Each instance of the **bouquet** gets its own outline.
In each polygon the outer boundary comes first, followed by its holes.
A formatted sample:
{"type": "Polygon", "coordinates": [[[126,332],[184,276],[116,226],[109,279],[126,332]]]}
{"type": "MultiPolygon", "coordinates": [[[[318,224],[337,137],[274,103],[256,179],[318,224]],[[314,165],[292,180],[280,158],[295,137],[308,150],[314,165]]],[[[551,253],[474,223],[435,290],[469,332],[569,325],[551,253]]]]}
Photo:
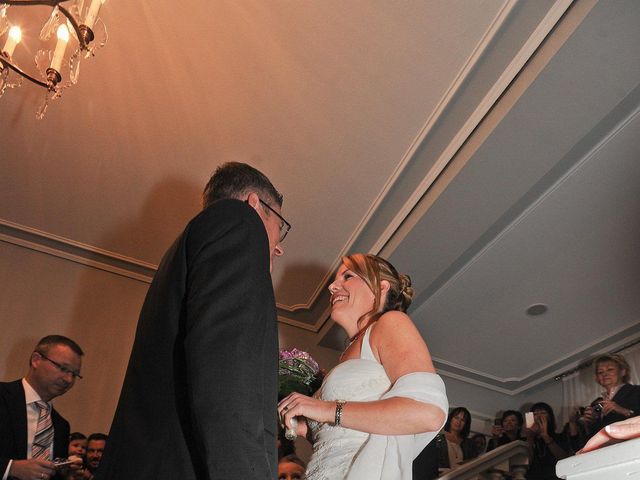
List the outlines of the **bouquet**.
{"type": "MultiPolygon", "coordinates": [[[[306,395],[312,395],[320,386],[324,375],[316,361],[311,357],[309,353],[294,348],[290,351],[284,350],[280,350],[278,375],[279,379],[279,390],[278,388],[279,400],[294,392],[297,392],[306,395]]],[[[285,437],[291,441],[295,440],[297,422],[296,418],[292,418],[291,421],[292,428],[287,428],[285,432],[285,437]]]]}
{"type": "Polygon", "coordinates": [[[279,382],[279,387],[278,391],[280,400],[291,393],[296,392],[306,395],[311,395],[318,389],[322,382],[323,376],[318,364],[309,353],[294,348],[289,351],[282,349],[279,354],[279,366],[278,370],[279,382]]]}

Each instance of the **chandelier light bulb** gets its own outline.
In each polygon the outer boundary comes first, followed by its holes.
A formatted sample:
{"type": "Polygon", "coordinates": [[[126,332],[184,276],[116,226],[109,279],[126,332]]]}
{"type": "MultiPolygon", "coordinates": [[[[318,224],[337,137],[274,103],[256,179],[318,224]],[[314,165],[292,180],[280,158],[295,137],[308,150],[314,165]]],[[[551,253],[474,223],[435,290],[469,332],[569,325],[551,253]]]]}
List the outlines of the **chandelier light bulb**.
{"type": "Polygon", "coordinates": [[[67,44],[69,40],[69,33],[68,29],[65,24],[61,24],[57,30],[57,36],[58,40],[56,46],[51,64],[51,68],[59,72],[60,72],[63,59],[67,44]]]}
{"type": "Polygon", "coordinates": [[[12,26],[9,31],[8,37],[6,42],[3,48],[3,52],[5,52],[7,56],[11,57],[13,54],[17,45],[21,40],[21,30],[19,26],[12,26]]]}
{"type": "Polygon", "coordinates": [[[91,29],[92,29],[97,19],[100,8],[106,0],[92,0],[85,19],[84,25],[91,29]]]}

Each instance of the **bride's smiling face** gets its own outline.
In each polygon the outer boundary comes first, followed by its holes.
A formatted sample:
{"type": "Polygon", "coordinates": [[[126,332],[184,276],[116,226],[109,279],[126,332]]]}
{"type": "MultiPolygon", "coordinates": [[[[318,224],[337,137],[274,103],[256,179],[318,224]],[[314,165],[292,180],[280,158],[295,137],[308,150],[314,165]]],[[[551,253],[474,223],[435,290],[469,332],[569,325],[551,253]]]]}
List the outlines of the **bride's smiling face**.
{"type": "Polygon", "coordinates": [[[331,318],[348,331],[352,328],[357,328],[357,322],[360,317],[370,311],[373,307],[375,298],[373,293],[366,283],[357,275],[342,264],[339,269],[334,280],[329,287],[331,294],[331,318]]]}

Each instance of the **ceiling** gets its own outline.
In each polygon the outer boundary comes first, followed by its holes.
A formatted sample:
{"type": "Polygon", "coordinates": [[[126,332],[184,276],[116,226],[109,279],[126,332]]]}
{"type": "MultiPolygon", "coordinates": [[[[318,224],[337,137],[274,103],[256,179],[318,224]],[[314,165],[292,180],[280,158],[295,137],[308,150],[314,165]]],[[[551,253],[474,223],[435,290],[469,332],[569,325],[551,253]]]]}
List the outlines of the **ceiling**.
{"type": "MultiPolygon", "coordinates": [[[[442,374],[507,394],[523,393],[600,351],[617,348],[640,337],[640,223],[640,3],[633,1],[529,1],[467,0],[390,2],[369,0],[307,2],[247,0],[108,1],[100,12],[110,34],[107,45],[81,66],[80,82],[51,104],[44,120],[34,119],[44,92],[27,83],[0,98],[0,240],[148,283],[165,249],[198,210],[200,190],[215,167],[225,161],[247,161],[265,172],[285,197],[283,215],[294,225],[273,273],[280,321],[315,333],[318,344],[341,350],[344,336],[328,317],[326,288],[343,254],[360,250],[380,254],[411,275],[417,293],[410,314],[421,331],[442,374]],[[548,305],[548,312],[536,318],[524,312],[538,302],[548,305]]],[[[38,49],[25,33],[23,55],[38,49]]]]}

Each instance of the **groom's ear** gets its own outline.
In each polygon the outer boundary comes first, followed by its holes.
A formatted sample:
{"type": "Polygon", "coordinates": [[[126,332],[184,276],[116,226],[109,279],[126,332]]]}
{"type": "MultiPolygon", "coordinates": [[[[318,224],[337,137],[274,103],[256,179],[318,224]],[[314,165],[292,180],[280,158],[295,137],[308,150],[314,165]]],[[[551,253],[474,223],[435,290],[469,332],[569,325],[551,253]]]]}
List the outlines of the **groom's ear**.
{"type": "Polygon", "coordinates": [[[245,201],[259,213],[258,209],[260,204],[260,200],[258,195],[254,192],[249,192],[249,193],[245,201]]]}

